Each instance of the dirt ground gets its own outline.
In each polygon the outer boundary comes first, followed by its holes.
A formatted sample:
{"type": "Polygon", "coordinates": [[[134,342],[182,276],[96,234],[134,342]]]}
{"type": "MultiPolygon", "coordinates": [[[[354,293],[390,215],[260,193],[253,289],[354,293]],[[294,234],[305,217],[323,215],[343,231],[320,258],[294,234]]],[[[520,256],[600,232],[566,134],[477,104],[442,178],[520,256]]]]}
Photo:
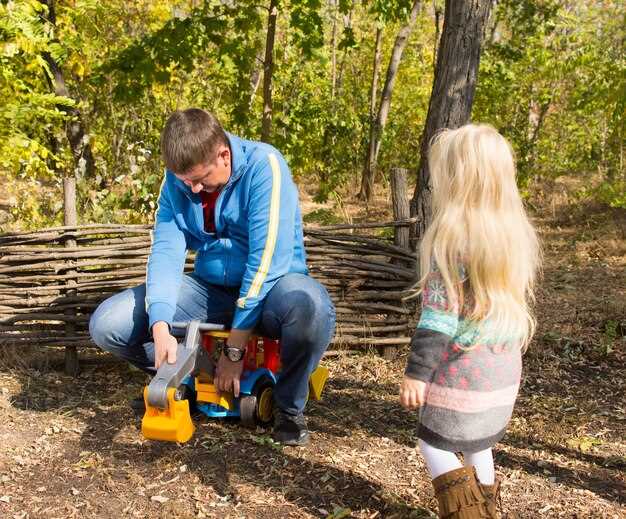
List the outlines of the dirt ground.
{"type": "MultiPolygon", "coordinates": [[[[237,423],[197,418],[194,439],[183,446],[142,440],[139,422],[126,403],[139,393],[146,381],[144,375],[102,355],[90,354],[84,358],[80,375],[73,379],[61,374],[61,352],[17,352],[4,349],[0,362],[0,518],[130,517],[207,518],[433,518],[436,506],[423,462],[415,448],[416,416],[401,409],[396,398],[405,355],[387,362],[374,353],[328,358],[323,362],[332,372],[323,400],[308,406],[312,443],[308,448],[283,448],[274,444],[264,431],[249,432],[237,423]]],[[[495,449],[497,468],[503,480],[503,508],[525,517],[609,518],[626,517],[626,217],[624,211],[568,205],[546,211],[549,216],[537,220],[545,244],[545,269],[536,301],[539,329],[527,357],[521,392],[507,435],[495,449]]]]}

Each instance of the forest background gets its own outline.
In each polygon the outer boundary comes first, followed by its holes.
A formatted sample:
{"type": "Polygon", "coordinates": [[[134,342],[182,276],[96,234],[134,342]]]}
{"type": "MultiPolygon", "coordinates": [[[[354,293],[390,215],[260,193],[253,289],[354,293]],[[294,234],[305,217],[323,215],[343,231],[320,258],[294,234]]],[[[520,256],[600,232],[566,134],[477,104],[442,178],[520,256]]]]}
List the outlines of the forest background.
{"type": "MultiPolygon", "coordinates": [[[[624,147],[626,101],[625,8],[623,2],[594,0],[210,0],[18,0],[0,0],[0,231],[39,229],[64,223],[64,185],[77,178],[78,223],[151,223],[163,171],[159,150],[159,134],[168,115],[177,108],[199,105],[217,114],[227,130],[248,138],[268,140],[285,154],[301,191],[306,223],[331,224],[353,220],[390,221],[389,185],[393,167],[408,170],[409,198],[418,199],[423,171],[422,139],[430,104],[472,107],[471,120],[492,124],[510,140],[517,154],[520,188],[543,243],[544,265],[537,291],[538,330],[527,355],[519,400],[505,439],[494,449],[505,509],[523,518],[550,517],[619,518],[626,513],[625,387],[626,379],[626,187],[624,147]],[[484,32],[475,94],[472,98],[474,64],[462,63],[477,55],[479,39],[453,16],[451,32],[444,31],[444,14],[470,9],[491,7],[484,32]],[[441,84],[450,96],[432,95],[438,56],[444,75],[441,84]],[[454,52],[444,52],[447,33],[455,42],[454,52]]],[[[416,416],[400,409],[396,392],[404,367],[404,354],[391,361],[375,355],[331,354],[323,360],[332,373],[323,398],[306,409],[314,440],[310,448],[296,452],[280,449],[265,436],[222,421],[199,421],[194,442],[181,446],[145,441],[127,403],[147,384],[145,375],[94,351],[82,351],[79,376],[63,375],[63,350],[0,344],[0,516],[16,518],[64,517],[373,518],[399,519],[432,517],[436,507],[428,474],[415,448],[416,416]]],[[[3,305],[22,296],[13,290],[7,248],[0,251],[5,279],[3,305]]],[[[391,228],[370,231],[390,239],[391,228]]],[[[39,304],[30,294],[23,303],[39,304]]]]}
{"type": "MultiPolygon", "coordinates": [[[[363,178],[372,138],[376,139],[375,187],[386,184],[391,167],[408,168],[413,183],[420,158],[420,139],[426,119],[443,19],[444,1],[374,0],[267,0],[265,6],[255,1],[85,0],[46,2],[25,0],[0,2],[0,165],[2,229],[33,228],[63,223],[62,177],[77,175],[80,222],[150,223],[163,173],[159,150],[159,134],[166,118],[177,107],[200,106],[217,114],[226,129],[241,136],[269,141],[285,154],[299,184],[311,189],[316,201],[339,203],[356,195],[367,202],[363,178]],[[407,40],[394,79],[389,86],[390,60],[402,29],[407,40]],[[390,101],[388,121],[380,121],[381,97],[390,101]],[[274,43],[269,60],[266,47],[269,41],[274,43]]],[[[526,196],[535,183],[565,176],[575,180],[574,198],[593,200],[616,207],[626,207],[626,177],[624,161],[625,84],[624,35],[625,10],[619,2],[570,0],[502,0],[494,2],[485,35],[471,120],[494,124],[511,142],[517,153],[520,184],[526,196]]],[[[316,212],[322,222],[326,213],[316,212]]]]}

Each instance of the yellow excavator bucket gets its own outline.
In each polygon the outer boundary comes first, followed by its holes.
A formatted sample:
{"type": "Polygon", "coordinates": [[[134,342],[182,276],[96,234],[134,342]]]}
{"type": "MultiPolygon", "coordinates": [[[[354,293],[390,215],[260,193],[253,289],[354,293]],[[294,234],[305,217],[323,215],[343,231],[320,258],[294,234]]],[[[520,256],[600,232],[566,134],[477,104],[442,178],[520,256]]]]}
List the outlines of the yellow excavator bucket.
{"type": "Polygon", "coordinates": [[[318,366],[312,373],[310,377],[309,384],[309,398],[316,400],[320,400],[322,392],[329,375],[328,369],[322,366],[318,366]]]}
{"type": "Polygon", "coordinates": [[[174,396],[176,391],[174,387],[167,390],[167,398],[168,404],[167,409],[162,410],[158,408],[150,406],[147,399],[147,386],[144,389],[144,398],[146,409],[142,422],[142,433],[145,438],[155,440],[167,441],[183,443],[188,441],[192,436],[195,429],[191,419],[188,400],[175,400],[174,396]]]}

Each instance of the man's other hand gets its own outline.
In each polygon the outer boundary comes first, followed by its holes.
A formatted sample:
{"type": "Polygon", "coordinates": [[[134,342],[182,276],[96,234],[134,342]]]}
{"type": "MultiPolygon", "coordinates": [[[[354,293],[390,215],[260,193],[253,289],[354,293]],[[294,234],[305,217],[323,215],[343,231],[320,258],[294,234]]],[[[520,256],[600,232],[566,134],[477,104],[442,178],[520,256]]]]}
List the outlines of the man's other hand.
{"type": "Polygon", "coordinates": [[[166,361],[171,364],[176,363],[176,357],[178,342],[176,338],[172,336],[169,330],[169,326],[164,321],[158,321],[153,326],[153,333],[155,352],[155,366],[157,370],[166,361]]]}
{"type": "Polygon", "coordinates": [[[221,392],[232,392],[235,397],[239,397],[240,389],[240,380],[243,369],[243,360],[236,362],[231,361],[222,353],[220,357],[215,371],[214,384],[217,390],[221,392]]]}

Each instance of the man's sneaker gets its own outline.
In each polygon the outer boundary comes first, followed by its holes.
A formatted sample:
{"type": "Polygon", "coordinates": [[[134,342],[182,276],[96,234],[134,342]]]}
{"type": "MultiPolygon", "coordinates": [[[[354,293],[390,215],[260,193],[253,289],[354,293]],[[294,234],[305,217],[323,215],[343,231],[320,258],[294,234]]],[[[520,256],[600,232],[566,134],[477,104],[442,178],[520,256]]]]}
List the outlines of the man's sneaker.
{"type": "Polygon", "coordinates": [[[294,416],[285,413],[277,409],[275,412],[275,418],[272,436],[275,441],[284,445],[291,446],[303,446],[308,444],[310,435],[307,426],[303,413],[294,416]]]}

